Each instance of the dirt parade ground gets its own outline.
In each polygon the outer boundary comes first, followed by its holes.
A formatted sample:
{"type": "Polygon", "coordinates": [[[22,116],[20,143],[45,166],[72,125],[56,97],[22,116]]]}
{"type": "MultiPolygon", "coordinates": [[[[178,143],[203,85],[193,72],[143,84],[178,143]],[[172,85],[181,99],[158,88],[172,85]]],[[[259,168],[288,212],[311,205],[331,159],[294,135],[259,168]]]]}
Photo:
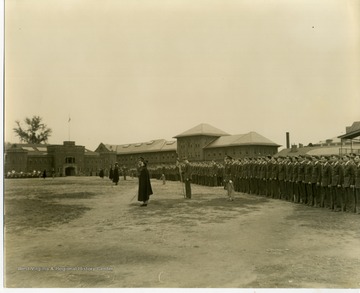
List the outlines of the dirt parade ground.
{"type": "Polygon", "coordinates": [[[137,196],[137,178],[122,179],[116,187],[107,178],[91,177],[60,177],[43,179],[6,179],[4,183],[4,211],[5,215],[4,246],[4,286],[10,288],[229,288],[360,288],[360,215],[332,211],[259,196],[237,193],[233,202],[227,200],[224,188],[192,185],[192,199],[184,199],[181,182],[167,182],[164,186],[161,181],[152,179],[153,194],[147,207],[140,207],[137,196]]]}

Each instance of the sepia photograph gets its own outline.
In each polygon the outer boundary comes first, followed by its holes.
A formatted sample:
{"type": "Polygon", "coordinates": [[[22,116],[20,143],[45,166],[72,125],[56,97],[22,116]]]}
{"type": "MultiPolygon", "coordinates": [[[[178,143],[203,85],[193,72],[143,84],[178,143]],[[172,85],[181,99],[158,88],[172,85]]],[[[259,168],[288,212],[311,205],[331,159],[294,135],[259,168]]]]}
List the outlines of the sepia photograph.
{"type": "Polygon", "coordinates": [[[136,290],[152,291],[163,290],[185,291],[191,289],[207,292],[218,289],[234,290],[238,292],[307,291],[360,292],[360,0],[12,0],[2,0],[3,32],[3,176],[2,180],[3,262],[2,290],[46,289],[63,291],[67,289],[136,290]]]}

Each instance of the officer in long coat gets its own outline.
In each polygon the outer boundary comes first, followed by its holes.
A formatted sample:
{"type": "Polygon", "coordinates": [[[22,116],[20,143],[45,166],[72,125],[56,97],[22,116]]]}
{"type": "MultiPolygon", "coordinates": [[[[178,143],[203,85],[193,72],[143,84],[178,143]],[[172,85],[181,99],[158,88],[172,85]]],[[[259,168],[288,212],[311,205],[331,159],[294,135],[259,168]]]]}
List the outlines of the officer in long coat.
{"type": "Polygon", "coordinates": [[[113,172],[113,176],[112,181],[116,184],[114,185],[118,185],[119,180],[120,176],[119,167],[117,162],[116,161],[113,172]]]}
{"type": "Polygon", "coordinates": [[[144,203],[139,206],[144,207],[146,207],[148,203],[150,197],[153,193],[151,184],[150,180],[150,176],[149,172],[147,168],[147,164],[148,162],[142,158],[140,158],[138,166],[139,185],[138,192],[138,201],[140,201],[144,203]]]}

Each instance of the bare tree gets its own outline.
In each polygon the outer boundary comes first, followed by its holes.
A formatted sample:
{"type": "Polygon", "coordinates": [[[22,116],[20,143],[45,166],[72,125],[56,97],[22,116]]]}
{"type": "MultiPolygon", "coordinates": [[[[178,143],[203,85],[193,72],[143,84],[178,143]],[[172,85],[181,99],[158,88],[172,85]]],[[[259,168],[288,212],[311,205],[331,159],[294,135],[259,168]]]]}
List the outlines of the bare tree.
{"type": "Polygon", "coordinates": [[[17,127],[13,129],[15,133],[19,138],[21,142],[24,142],[33,144],[37,144],[46,143],[48,139],[52,132],[53,131],[49,128],[44,123],[40,123],[42,122],[42,118],[39,116],[34,116],[30,119],[31,118],[26,117],[24,121],[26,125],[26,129],[25,129],[21,126],[20,121],[14,121],[17,125],[17,127]]]}

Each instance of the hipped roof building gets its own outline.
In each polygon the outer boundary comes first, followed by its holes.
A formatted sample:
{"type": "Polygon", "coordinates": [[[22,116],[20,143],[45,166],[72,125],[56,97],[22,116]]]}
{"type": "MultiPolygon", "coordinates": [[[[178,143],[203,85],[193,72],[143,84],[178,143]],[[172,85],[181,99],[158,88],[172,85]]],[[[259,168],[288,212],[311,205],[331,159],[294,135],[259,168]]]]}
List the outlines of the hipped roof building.
{"type": "Polygon", "coordinates": [[[253,131],[245,134],[232,135],[209,124],[202,123],[175,136],[175,140],[168,141],[164,139],[157,139],[145,142],[139,142],[120,145],[101,143],[95,151],[98,152],[109,151],[116,152],[119,161],[123,164],[127,165],[134,161],[138,156],[147,157],[151,162],[158,163],[167,163],[174,162],[178,158],[187,158],[192,161],[215,160],[223,160],[224,156],[230,154],[236,157],[243,157],[247,156],[256,157],[260,155],[273,155],[277,152],[279,145],[253,131]]]}
{"type": "Polygon", "coordinates": [[[148,141],[125,144],[114,144],[100,143],[94,152],[87,149],[83,146],[76,145],[74,141],[64,141],[64,145],[46,145],[14,144],[5,150],[5,171],[30,172],[34,170],[47,170],[59,176],[84,175],[95,175],[101,169],[107,170],[117,161],[121,167],[133,168],[136,164],[139,157],[144,157],[152,164],[174,164],[178,158],[182,159],[186,157],[191,161],[206,161],[211,160],[222,161],[226,154],[237,158],[246,157],[253,157],[276,154],[278,149],[279,145],[253,131],[245,134],[231,135],[215,127],[205,123],[202,123],[175,136],[174,140],[156,139],[148,141]]]}

